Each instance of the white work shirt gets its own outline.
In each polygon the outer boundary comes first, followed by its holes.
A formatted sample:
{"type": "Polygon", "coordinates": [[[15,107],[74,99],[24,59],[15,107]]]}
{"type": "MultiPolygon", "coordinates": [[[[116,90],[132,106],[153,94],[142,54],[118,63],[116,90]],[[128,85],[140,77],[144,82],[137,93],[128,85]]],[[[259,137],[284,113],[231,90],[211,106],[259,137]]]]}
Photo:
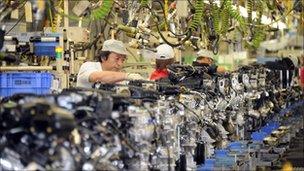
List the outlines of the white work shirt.
{"type": "Polygon", "coordinates": [[[93,82],[89,82],[89,77],[93,72],[98,71],[102,71],[101,63],[99,62],[86,62],[82,64],[79,70],[77,77],[77,81],[76,85],[77,87],[92,88],[93,84],[94,84],[93,82]]]}

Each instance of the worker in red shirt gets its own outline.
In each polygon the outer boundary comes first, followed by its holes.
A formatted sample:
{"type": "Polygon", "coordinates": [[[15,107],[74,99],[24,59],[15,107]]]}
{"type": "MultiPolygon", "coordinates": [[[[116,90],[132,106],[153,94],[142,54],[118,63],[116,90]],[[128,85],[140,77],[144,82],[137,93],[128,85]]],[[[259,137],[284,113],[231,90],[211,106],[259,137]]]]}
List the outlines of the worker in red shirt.
{"type": "Polygon", "coordinates": [[[304,89],[304,54],[302,54],[299,58],[299,79],[300,85],[302,88],[303,91],[304,89]]]}
{"type": "Polygon", "coordinates": [[[174,63],[174,51],[172,47],[167,44],[161,44],[156,48],[157,50],[155,57],[156,59],[156,65],[155,69],[152,73],[150,77],[150,80],[158,80],[163,78],[167,78],[169,75],[169,73],[167,69],[167,66],[173,63],[174,63]]]}

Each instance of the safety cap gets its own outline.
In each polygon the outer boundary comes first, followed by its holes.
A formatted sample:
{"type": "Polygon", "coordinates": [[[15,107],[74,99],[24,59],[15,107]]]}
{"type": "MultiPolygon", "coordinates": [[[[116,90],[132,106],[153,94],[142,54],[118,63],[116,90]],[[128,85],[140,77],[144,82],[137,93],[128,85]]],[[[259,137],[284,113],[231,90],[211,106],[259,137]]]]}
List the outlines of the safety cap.
{"type": "Polygon", "coordinates": [[[116,54],[126,55],[128,54],[125,46],[123,42],[118,40],[112,39],[108,39],[110,40],[106,40],[103,44],[102,51],[108,51],[118,53],[116,54]]]}
{"type": "Polygon", "coordinates": [[[198,51],[197,54],[197,58],[200,57],[205,57],[213,59],[213,55],[214,57],[213,52],[210,51],[206,49],[202,49],[198,51]]]}
{"type": "Polygon", "coordinates": [[[174,51],[172,47],[167,44],[163,44],[159,45],[156,49],[157,49],[156,55],[156,59],[170,59],[174,58],[174,51]]]}

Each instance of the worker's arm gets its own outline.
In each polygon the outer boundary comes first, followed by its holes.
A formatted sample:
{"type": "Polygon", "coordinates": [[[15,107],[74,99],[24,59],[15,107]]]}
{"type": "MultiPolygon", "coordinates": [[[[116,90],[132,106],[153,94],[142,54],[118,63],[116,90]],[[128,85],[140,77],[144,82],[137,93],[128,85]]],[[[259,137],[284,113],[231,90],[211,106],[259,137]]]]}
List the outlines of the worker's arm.
{"type": "Polygon", "coordinates": [[[107,71],[94,71],[96,72],[92,72],[89,76],[89,82],[98,82],[109,83],[113,83],[120,82],[126,80],[141,80],[145,79],[140,75],[135,73],[125,73],[121,72],[107,71]]]}
{"type": "Polygon", "coordinates": [[[95,82],[112,83],[119,82],[124,80],[127,79],[127,73],[120,72],[108,71],[95,71],[89,75],[89,82],[95,82]]]}
{"type": "Polygon", "coordinates": [[[138,74],[133,74],[121,72],[107,71],[101,71],[97,66],[96,68],[96,63],[89,62],[85,62],[80,68],[77,78],[77,86],[89,85],[89,83],[101,82],[106,83],[114,83],[119,82],[125,80],[129,80],[144,79],[138,74]]]}

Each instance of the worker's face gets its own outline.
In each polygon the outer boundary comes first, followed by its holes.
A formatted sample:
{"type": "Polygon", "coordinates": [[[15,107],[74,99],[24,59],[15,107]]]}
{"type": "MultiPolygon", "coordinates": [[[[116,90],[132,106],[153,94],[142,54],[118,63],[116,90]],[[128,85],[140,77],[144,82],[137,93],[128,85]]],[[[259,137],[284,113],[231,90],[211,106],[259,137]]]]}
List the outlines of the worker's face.
{"type": "Polygon", "coordinates": [[[304,55],[303,55],[299,57],[299,63],[302,68],[304,65],[304,55]]]}
{"type": "Polygon", "coordinates": [[[111,51],[110,55],[109,55],[107,60],[102,60],[102,66],[103,70],[108,71],[120,71],[122,69],[123,65],[126,60],[126,56],[124,55],[119,54],[112,52],[111,51]]]}
{"type": "Polygon", "coordinates": [[[213,61],[211,58],[205,57],[198,57],[197,60],[198,63],[202,64],[206,64],[210,65],[214,62],[213,61]]]}

